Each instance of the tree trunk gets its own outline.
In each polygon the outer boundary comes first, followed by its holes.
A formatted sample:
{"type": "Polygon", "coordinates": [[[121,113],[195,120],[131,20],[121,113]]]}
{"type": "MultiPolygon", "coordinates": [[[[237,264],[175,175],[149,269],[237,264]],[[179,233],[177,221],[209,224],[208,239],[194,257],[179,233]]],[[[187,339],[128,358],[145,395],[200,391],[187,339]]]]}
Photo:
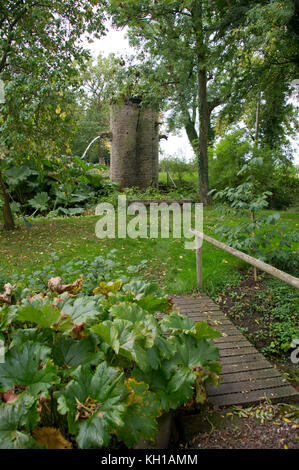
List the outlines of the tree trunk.
{"type": "Polygon", "coordinates": [[[259,132],[260,120],[261,102],[261,92],[259,92],[257,104],[256,117],[255,134],[255,143],[256,149],[258,146],[259,132]]]}
{"type": "Polygon", "coordinates": [[[208,142],[209,120],[209,111],[207,97],[207,80],[206,67],[199,69],[198,76],[199,102],[199,156],[198,161],[199,183],[199,190],[201,202],[205,205],[207,205],[209,201],[208,198],[209,184],[208,173],[208,142]]]}
{"type": "Polygon", "coordinates": [[[196,131],[195,126],[190,117],[189,114],[186,117],[185,125],[184,125],[187,136],[190,143],[194,151],[195,155],[198,155],[198,135],[196,131]]]}
{"type": "Polygon", "coordinates": [[[6,188],[6,186],[2,176],[2,173],[0,171],[0,190],[3,197],[4,204],[3,209],[4,229],[7,230],[13,230],[17,227],[15,227],[14,218],[11,210],[10,203],[10,198],[6,188]]]}
{"type": "MultiPolygon", "coordinates": [[[[261,98],[261,92],[259,92],[257,105],[256,116],[255,136],[255,141],[254,146],[255,144],[255,148],[258,148],[259,129],[260,123],[260,118],[261,98]]],[[[254,280],[256,283],[257,279],[257,269],[254,265],[253,270],[254,280]]],[[[255,215],[253,211],[251,211],[251,220],[253,224],[255,221],[255,215]]],[[[255,235],[254,231],[252,234],[253,238],[255,235]]]]}
{"type": "Polygon", "coordinates": [[[197,59],[198,98],[199,121],[198,161],[199,191],[201,202],[205,205],[209,203],[208,196],[209,187],[208,174],[208,141],[209,123],[210,115],[209,106],[207,98],[207,72],[205,64],[206,54],[207,53],[204,39],[203,18],[203,4],[194,0],[192,11],[192,18],[195,35],[197,59]]]}

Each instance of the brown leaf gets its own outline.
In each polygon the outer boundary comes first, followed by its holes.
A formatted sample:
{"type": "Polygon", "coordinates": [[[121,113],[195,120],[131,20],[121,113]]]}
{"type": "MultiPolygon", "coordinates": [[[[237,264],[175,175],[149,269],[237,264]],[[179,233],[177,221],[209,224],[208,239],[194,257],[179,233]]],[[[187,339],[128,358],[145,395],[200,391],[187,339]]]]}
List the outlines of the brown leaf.
{"type": "Polygon", "coordinates": [[[7,392],[2,392],[4,393],[0,394],[3,402],[8,403],[13,403],[16,399],[17,401],[18,395],[17,397],[14,393],[14,388],[13,388],[7,392]]]}
{"type": "Polygon", "coordinates": [[[62,284],[62,280],[61,277],[53,277],[48,280],[48,288],[53,292],[60,294],[65,292],[69,292],[73,294],[76,294],[80,290],[83,283],[83,276],[80,277],[80,278],[75,281],[71,284],[62,284]]]}
{"type": "Polygon", "coordinates": [[[75,324],[75,325],[72,330],[72,334],[73,338],[82,338],[84,330],[85,322],[83,322],[79,324],[75,324]]]}
{"type": "Polygon", "coordinates": [[[13,292],[13,291],[16,287],[16,285],[12,285],[9,283],[8,283],[4,285],[4,291],[1,295],[0,293],[0,304],[3,303],[5,303],[9,305],[11,304],[11,296],[13,292]]]}
{"type": "Polygon", "coordinates": [[[72,444],[64,438],[60,431],[57,429],[49,427],[42,427],[36,428],[33,432],[33,436],[39,444],[47,449],[72,449],[72,444]]]}

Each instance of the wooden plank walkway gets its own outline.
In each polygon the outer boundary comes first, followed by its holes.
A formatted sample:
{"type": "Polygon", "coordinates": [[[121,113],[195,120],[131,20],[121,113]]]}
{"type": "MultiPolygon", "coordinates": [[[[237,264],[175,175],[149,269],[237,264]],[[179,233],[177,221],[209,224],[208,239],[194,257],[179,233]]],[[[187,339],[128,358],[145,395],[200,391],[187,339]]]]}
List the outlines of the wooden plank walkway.
{"type": "Polygon", "coordinates": [[[279,371],[272,366],[241,333],[211,299],[206,294],[201,294],[196,297],[186,296],[173,296],[174,308],[191,318],[194,322],[206,320],[209,324],[222,333],[222,337],[215,339],[215,343],[218,347],[220,352],[220,361],[222,365],[222,382],[218,387],[208,386],[208,401],[213,404],[219,406],[244,405],[255,404],[269,399],[274,402],[298,401],[299,393],[287,381],[279,371]]]}

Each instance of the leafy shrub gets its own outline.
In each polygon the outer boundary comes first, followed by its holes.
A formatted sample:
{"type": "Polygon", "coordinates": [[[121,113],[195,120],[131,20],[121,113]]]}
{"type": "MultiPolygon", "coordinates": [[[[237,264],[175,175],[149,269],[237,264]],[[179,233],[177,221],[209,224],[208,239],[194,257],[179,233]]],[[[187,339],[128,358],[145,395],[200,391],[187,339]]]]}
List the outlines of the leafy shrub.
{"type": "Polygon", "coordinates": [[[268,199],[272,194],[270,191],[261,191],[256,183],[255,174],[263,164],[262,158],[253,158],[250,162],[242,167],[239,174],[249,174],[244,182],[235,188],[228,187],[221,191],[216,192],[213,190],[209,193],[213,195],[213,199],[228,203],[229,207],[219,207],[218,209],[222,216],[223,221],[227,215],[235,215],[241,217],[241,222],[233,226],[225,224],[217,224],[216,230],[229,246],[245,252],[266,262],[271,263],[280,268],[296,273],[299,267],[299,262],[298,255],[291,249],[293,244],[299,241],[299,232],[295,230],[287,234],[284,226],[276,226],[280,218],[279,214],[265,214],[260,211],[267,208],[269,204],[268,199]],[[270,231],[268,226],[275,226],[270,231]]]}
{"type": "Polygon", "coordinates": [[[252,155],[263,158],[263,163],[259,166],[258,170],[255,174],[255,186],[259,186],[260,191],[268,191],[272,193],[268,196],[269,208],[278,210],[282,210],[288,207],[298,205],[299,199],[299,186],[298,169],[293,165],[292,161],[279,150],[274,150],[264,145],[258,149],[249,139],[245,129],[237,129],[223,137],[214,149],[210,149],[209,170],[210,186],[218,192],[228,187],[236,189],[246,181],[246,174],[239,173],[251,154],[252,155]]]}
{"type": "Polygon", "coordinates": [[[6,169],[3,173],[6,182],[9,187],[9,191],[12,197],[11,207],[16,214],[33,215],[38,212],[42,214],[50,212],[51,216],[64,215],[78,215],[84,212],[85,209],[95,206],[99,198],[113,192],[115,186],[104,179],[102,172],[104,167],[98,164],[96,165],[83,161],[77,157],[72,157],[64,156],[60,158],[50,158],[46,160],[42,166],[32,160],[22,163],[20,167],[16,167],[13,160],[6,160],[6,169]]]}
{"type": "Polygon", "coordinates": [[[43,284],[50,267],[35,275],[38,279],[19,276],[11,305],[3,304],[0,308],[0,334],[6,346],[5,362],[0,367],[0,448],[30,448],[49,445],[49,435],[56,436],[55,446],[60,448],[77,447],[83,448],[116,447],[123,445],[133,447],[141,438],[153,439],[157,431],[157,417],[184,404],[203,403],[206,397],[205,385],[211,383],[218,384],[219,362],[219,352],[211,340],[221,335],[204,322],[195,323],[190,319],[173,311],[170,299],[162,293],[156,285],[132,278],[126,280],[113,277],[119,268],[113,260],[100,258],[89,264],[84,261],[68,263],[64,268],[63,279],[69,279],[79,272],[89,274],[80,291],[59,293],[50,291],[44,284],[42,291],[36,291],[36,287],[43,284]],[[93,265],[94,271],[90,273],[88,267],[93,265]]]}
{"type": "MultiPolygon", "coordinates": [[[[245,286],[238,292],[233,288],[228,288],[220,295],[229,296],[230,300],[226,305],[230,304],[229,310],[232,317],[236,322],[239,327],[244,323],[249,326],[250,331],[249,338],[263,353],[273,357],[289,361],[292,347],[292,341],[299,339],[299,312],[298,308],[299,300],[299,292],[294,288],[276,279],[266,277],[253,289],[245,286]]],[[[221,308],[225,308],[224,304],[221,308]]]]}

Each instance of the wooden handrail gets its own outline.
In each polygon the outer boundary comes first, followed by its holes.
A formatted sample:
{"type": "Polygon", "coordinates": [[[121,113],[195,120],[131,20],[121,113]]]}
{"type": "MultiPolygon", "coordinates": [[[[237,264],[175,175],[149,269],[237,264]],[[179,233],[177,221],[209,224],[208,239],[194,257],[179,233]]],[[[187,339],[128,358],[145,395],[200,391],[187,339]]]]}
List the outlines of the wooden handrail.
{"type": "MultiPolygon", "coordinates": [[[[262,271],[266,272],[283,281],[298,289],[299,289],[299,279],[276,268],[264,262],[244,253],[225,244],[213,238],[199,232],[193,229],[192,231],[198,239],[202,239],[216,247],[225,251],[255,267],[262,271]]],[[[197,280],[197,284],[198,288],[202,289],[202,263],[201,248],[196,248],[196,252],[197,280]]]]}

